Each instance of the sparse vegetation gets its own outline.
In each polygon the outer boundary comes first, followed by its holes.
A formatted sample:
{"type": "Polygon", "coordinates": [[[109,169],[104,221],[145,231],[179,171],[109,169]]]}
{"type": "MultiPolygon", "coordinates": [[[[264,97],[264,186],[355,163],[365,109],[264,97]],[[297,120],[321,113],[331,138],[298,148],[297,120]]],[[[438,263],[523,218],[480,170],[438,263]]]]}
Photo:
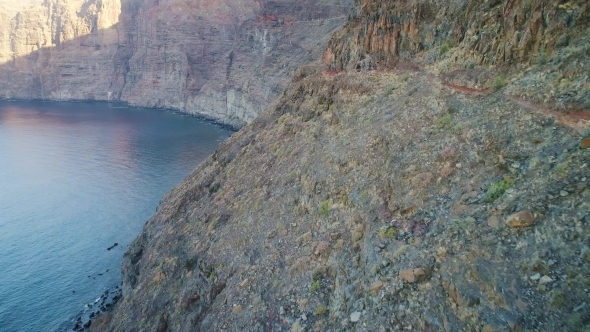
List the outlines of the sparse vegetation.
{"type": "Polygon", "coordinates": [[[538,65],[543,65],[549,62],[550,60],[550,58],[547,52],[543,51],[538,54],[538,55],[534,57],[534,63],[538,65]]]}
{"type": "Polygon", "coordinates": [[[395,227],[386,227],[388,228],[383,228],[378,232],[378,236],[383,239],[389,239],[395,237],[396,233],[397,235],[397,229],[396,231],[395,227]]]}
{"type": "Polygon", "coordinates": [[[451,43],[447,40],[446,40],[442,42],[439,47],[439,55],[443,55],[448,52],[451,47],[452,47],[451,43]]]}
{"type": "Polygon", "coordinates": [[[315,312],[315,316],[321,316],[326,314],[327,310],[327,306],[323,305],[319,305],[316,309],[315,312]]]}
{"type": "Polygon", "coordinates": [[[329,200],[324,200],[320,205],[318,209],[318,212],[320,215],[325,217],[328,216],[329,212],[329,200]]]}
{"type": "Polygon", "coordinates": [[[452,220],[451,223],[451,227],[454,231],[461,230],[465,231],[475,226],[476,220],[472,217],[467,217],[465,218],[461,218],[452,220]]]}
{"type": "Polygon", "coordinates": [[[492,83],[492,87],[497,90],[502,88],[507,85],[507,80],[505,75],[501,74],[495,77],[492,83]]]}
{"type": "Polygon", "coordinates": [[[566,300],[563,291],[559,290],[556,290],[553,294],[551,301],[551,304],[556,307],[558,307],[560,308],[565,306],[566,304],[566,300]]]}
{"type": "Polygon", "coordinates": [[[451,114],[446,114],[440,118],[438,122],[439,127],[447,129],[451,128],[452,124],[453,118],[451,114]]]}
{"type": "Polygon", "coordinates": [[[383,96],[386,97],[392,94],[392,92],[397,88],[394,86],[388,86],[385,91],[384,90],[383,96]]]}
{"type": "Polygon", "coordinates": [[[580,313],[575,313],[570,316],[568,323],[569,327],[571,331],[581,331],[584,326],[584,324],[582,316],[580,313]]]}
{"type": "Polygon", "coordinates": [[[492,183],[487,187],[486,194],[484,198],[484,202],[489,203],[493,202],[497,199],[501,197],[505,192],[513,186],[515,182],[511,177],[505,176],[502,180],[492,183]]]}
{"type": "Polygon", "coordinates": [[[561,178],[566,176],[567,174],[567,165],[564,163],[558,163],[554,168],[554,172],[552,173],[556,175],[556,176],[561,178]]]}
{"type": "Polygon", "coordinates": [[[367,98],[363,103],[362,106],[365,107],[366,107],[373,102],[373,97],[369,97],[371,98],[367,98]]]}
{"type": "Polygon", "coordinates": [[[311,284],[309,289],[311,293],[318,293],[321,288],[321,280],[316,280],[311,284]]]}

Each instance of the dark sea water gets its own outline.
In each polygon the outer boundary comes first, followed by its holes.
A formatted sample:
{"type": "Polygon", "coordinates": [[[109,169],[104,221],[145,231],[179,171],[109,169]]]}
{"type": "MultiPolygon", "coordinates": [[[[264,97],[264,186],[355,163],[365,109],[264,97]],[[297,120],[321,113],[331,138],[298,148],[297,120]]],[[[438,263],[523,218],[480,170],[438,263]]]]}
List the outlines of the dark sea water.
{"type": "Polygon", "coordinates": [[[104,103],[57,103],[0,101],[0,331],[13,332],[59,331],[72,326],[71,320],[78,314],[86,310],[85,305],[94,301],[107,289],[112,289],[120,283],[120,266],[124,251],[141,230],[146,220],[153,214],[160,199],[213,151],[231,132],[199,119],[163,111],[117,107],[104,103]],[[120,244],[111,250],[106,249],[115,243],[120,244]]]}

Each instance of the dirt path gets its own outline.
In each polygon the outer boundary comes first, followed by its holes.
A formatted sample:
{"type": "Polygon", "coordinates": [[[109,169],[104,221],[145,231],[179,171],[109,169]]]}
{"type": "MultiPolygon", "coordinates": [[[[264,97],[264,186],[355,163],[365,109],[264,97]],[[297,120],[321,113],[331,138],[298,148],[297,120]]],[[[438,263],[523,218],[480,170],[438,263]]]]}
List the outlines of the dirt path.
{"type": "MultiPolygon", "coordinates": [[[[590,123],[590,111],[584,110],[571,111],[567,112],[551,109],[540,104],[536,103],[520,98],[508,95],[503,95],[507,98],[520,106],[546,117],[555,119],[558,124],[571,128],[580,132],[585,131],[588,127],[590,123]]],[[[487,95],[493,92],[489,89],[476,89],[465,86],[456,85],[446,82],[439,77],[428,76],[431,82],[437,81],[448,89],[462,93],[473,95],[487,95]]]]}
{"type": "Polygon", "coordinates": [[[553,110],[542,105],[516,97],[506,95],[506,97],[522,107],[529,109],[538,114],[555,119],[557,123],[579,131],[583,131],[587,129],[590,122],[590,111],[581,110],[565,113],[561,111],[553,110]]]}

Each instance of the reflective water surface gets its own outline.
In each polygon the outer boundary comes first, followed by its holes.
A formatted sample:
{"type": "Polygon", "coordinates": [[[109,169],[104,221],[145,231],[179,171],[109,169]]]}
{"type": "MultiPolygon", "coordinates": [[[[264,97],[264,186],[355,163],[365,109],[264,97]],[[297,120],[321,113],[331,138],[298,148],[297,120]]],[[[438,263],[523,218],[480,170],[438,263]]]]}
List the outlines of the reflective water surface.
{"type": "Polygon", "coordinates": [[[74,315],[84,309],[84,305],[95,300],[106,288],[111,288],[120,282],[120,265],[124,251],[141,230],[144,223],[154,212],[160,198],[210,154],[231,132],[196,118],[179,115],[164,111],[118,107],[103,103],[57,103],[0,101],[0,331],[60,331],[74,315]],[[106,249],[115,243],[120,244],[111,250],[106,249]]]}

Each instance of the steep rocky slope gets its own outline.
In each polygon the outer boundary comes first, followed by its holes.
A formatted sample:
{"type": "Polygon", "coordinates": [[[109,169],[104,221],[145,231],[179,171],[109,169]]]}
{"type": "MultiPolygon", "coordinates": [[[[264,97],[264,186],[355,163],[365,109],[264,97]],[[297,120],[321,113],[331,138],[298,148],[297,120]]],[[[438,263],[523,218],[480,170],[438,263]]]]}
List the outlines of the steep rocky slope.
{"type": "Polygon", "coordinates": [[[323,59],[329,66],[317,62],[300,68],[286,91],[257,118],[222,144],[216,153],[164,197],[155,214],[125,255],[123,270],[123,297],[111,313],[104,314],[90,326],[95,331],[584,331],[590,330],[590,144],[588,8],[586,1],[451,1],[448,8],[438,1],[365,1],[344,28],[334,36],[323,59]],[[535,42],[522,53],[513,45],[496,58],[493,38],[504,44],[508,27],[501,10],[518,13],[520,37],[535,32],[535,42]],[[488,30],[496,33],[480,49],[470,36],[485,37],[488,30]],[[392,32],[398,51],[379,46],[392,32]],[[532,20],[539,15],[541,31],[531,30],[532,20]],[[552,40],[565,35],[568,43],[550,46],[552,40]],[[420,38],[433,34],[432,43],[420,38]],[[537,99],[549,89],[541,105],[537,99]],[[415,37],[401,37],[402,31],[415,37]]]}
{"type": "Polygon", "coordinates": [[[249,0],[199,1],[79,0],[45,0],[43,4],[22,10],[16,15],[0,9],[0,97],[7,98],[69,100],[121,100],[136,106],[170,108],[203,115],[237,125],[249,122],[285,88],[293,71],[304,63],[319,57],[331,34],[345,22],[353,0],[324,1],[296,0],[260,1],[249,0]]]}

